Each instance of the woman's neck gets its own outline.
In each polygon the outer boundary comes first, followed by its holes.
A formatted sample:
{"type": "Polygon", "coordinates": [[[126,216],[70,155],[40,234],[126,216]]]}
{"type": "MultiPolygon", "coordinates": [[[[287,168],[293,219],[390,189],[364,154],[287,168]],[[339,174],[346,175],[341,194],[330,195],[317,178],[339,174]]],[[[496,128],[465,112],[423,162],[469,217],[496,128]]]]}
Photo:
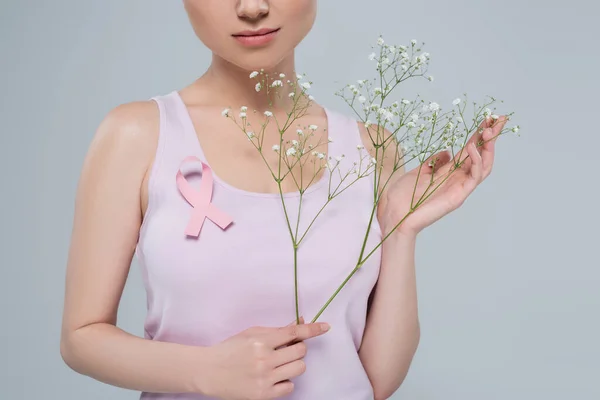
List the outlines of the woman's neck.
{"type": "Polygon", "coordinates": [[[214,54],[211,65],[204,75],[196,82],[211,94],[211,103],[238,108],[242,106],[261,111],[269,110],[275,113],[288,112],[292,107],[295,101],[289,95],[292,91],[300,92],[300,88],[296,89],[288,84],[287,81],[297,82],[294,59],[294,54],[292,54],[270,70],[264,70],[262,74],[253,79],[249,77],[251,72],[241,68],[214,54]],[[271,84],[276,80],[282,80],[283,86],[277,88],[277,96],[273,87],[264,87],[271,84]],[[256,89],[256,84],[260,81],[264,82],[259,92],[256,89]],[[282,72],[286,77],[279,77],[282,72]]]}

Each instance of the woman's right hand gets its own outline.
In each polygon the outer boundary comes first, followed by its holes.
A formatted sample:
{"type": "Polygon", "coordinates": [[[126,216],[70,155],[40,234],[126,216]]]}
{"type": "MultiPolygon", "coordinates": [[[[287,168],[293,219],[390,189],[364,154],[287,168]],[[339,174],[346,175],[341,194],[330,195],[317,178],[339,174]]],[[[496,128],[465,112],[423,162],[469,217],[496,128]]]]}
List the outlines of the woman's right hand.
{"type": "Polygon", "coordinates": [[[304,372],[306,367],[303,359],[306,353],[306,346],[303,341],[323,334],[329,330],[329,325],[325,323],[299,324],[294,324],[278,328],[256,327],[250,328],[214,346],[207,349],[208,362],[209,368],[208,375],[200,378],[204,383],[202,392],[210,396],[232,400],[263,400],[279,398],[292,392],[294,387],[290,379],[300,375],[304,372]]]}

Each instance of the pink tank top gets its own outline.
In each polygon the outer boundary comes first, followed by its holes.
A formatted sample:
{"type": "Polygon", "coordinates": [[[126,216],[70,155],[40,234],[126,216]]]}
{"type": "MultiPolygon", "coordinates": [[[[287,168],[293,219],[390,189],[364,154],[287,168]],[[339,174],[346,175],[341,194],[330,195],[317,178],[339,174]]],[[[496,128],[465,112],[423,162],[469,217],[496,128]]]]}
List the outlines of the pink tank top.
{"type": "MultiPolygon", "coordinates": [[[[149,179],[149,203],[141,228],[136,250],[147,294],[147,315],[144,328],[146,339],[210,347],[252,326],[281,327],[295,320],[293,261],[292,246],[279,194],[249,192],[229,185],[213,173],[210,182],[210,172],[187,109],[178,93],[174,92],[154,98],[160,110],[160,131],[156,156],[149,179]],[[177,179],[189,185],[185,194],[177,183],[177,179]],[[197,214],[201,208],[208,212],[203,217],[197,214]],[[190,155],[201,161],[186,160],[190,155]]],[[[307,341],[306,372],[295,380],[295,391],[288,399],[317,400],[373,400],[372,387],[358,356],[365,325],[368,298],[378,278],[381,255],[378,249],[353,277],[318,319],[331,324],[331,330],[324,335],[307,341]]],[[[355,183],[330,203],[319,216],[300,246],[298,256],[299,308],[306,320],[311,320],[355,266],[369,221],[373,192],[373,179],[368,176],[355,183]]],[[[344,155],[339,170],[346,172],[361,158],[357,145],[362,143],[356,120],[326,108],[329,135],[333,141],[329,143],[328,156],[344,155]]],[[[334,188],[340,178],[337,173],[327,173],[304,192],[299,231],[304,231],[326,201],[329,191],[329,176],[334,188]]],[[[184,394],[153,394],[143,392],[141,399],[207,399],[207,396],[184,394]]],[[[297,192],[283,194],[291,220],[296,221],[299,197],[297,192]]],[[[366,247],[367,255],[382,238],[379,225],[375,217],[366,247]]]]}

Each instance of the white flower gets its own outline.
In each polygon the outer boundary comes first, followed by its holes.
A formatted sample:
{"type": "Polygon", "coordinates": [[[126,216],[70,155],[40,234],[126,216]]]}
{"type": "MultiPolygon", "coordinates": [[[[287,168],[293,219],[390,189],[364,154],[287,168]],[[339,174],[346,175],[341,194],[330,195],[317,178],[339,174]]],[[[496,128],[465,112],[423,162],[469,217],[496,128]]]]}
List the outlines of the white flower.
{"type": "Polygon", "coordinates": [[[326,155],[323,153],[318,153],[317,156],[319,159],[324,159],[326,155]]]}
{"type": "Polygon", "coordinates": [[[389,46],[388,50],[389,50],[390,53],[394,54],[396,50],[396,47],[394,46],[389,46]]]}
{"type": "Polygon", "coordinates": [[[418,63],[424,63],[428,60],[427,59],[424,55],[419,55],[421,56],[418,56],[416,60],[417,60],[418,63]]]}
{"type": "Polygon", "coordinates": [[[358,80],[357,83],[361,86],[363,86],[365,83],[365,81],[363,80],[358,80]]]}
{"type": "Polygon", "coordinates": [[[296,76],[298,80],[303,79],[303,76],[301,74],[297,74],[296,76]]]}
{"type": "Polygon", "coordinates": [[[343,157],[342,156],[338,156],[336,157],[335,158],[335,159],[338,163],[341,162],[343,157]]]}
{"type": "Polygon", "coordinates": [[[375,60],[376,56],[376,54],[375,53],[371,53],[368,57],[369,60],[371,61],[375,60]]]}
{"type": "Polygon", "coordinates": [[[374,90],[374,94],[377,95],[382,93],[382,89],[380,87],[376,87],[374,90]]]}
{"type": "Polygon", "coordinates": [[[328,137],[328,141],[329,143],[333,142],[333,139],[330,137],[328,137]]]}
{"type": "Polygon", "coordinates": [[[364,96],[360,96],[358,99],[360,103],[364,103],[366,102],[366,98],[364,96]]]}
{"type": "Polygon", "coordinates": [[[399,105],[400,104],[396,101],[392,103],[392,107],[397,108],[399,105]]]}
{"type": "Polygon", "coordinates": [[[315,100],[314,96],[310,95],[308,97],[310,101],[314,101],[315,100]]]}
{"type": "Polygon", "coordinates": [[[433,76],[429,76],[427,79],[431,82],[435,81],[434,80],[434,77],[433,76]]]}
{"type": "Polygon", "coordinates": [[[455,107],[456,106],[459,104],[460,104],[461,100],[460,98],[456,98],[452,103],[455,107]]]}
{"type": "Polygon", "coordinates": [[[409,56],[407,52],[402,52],[401,55],[402,58],[405,59],[409,59],[409,56]]]}
{"type": "Polygon", "coordinates": [[[316,125],[309,125],[309,129],[313,131],[316,131],[318,128],[318,126],[316,125]]]}
{"type": "Polygon", "coordinates": [[[406,99],[403,99],[402,102],[404,105],[410,105],[411,103],[411,101],[406,99]]]}
{"type": "Polygon", "coordinates": [[[247,132],[247,135],[248,139],[252,139],[254,137],[254,133],[252,132],[247,132]]]}
{"type": "Polygon", "coordinates": [[[385,118],[385,120],[390,121],[393,117],[393,113],[385,108],[382,108],[377,112],[385,118]]]}
{"type": "Polygon", "coordinates": [[[246,106],[242,106],[240,109],[241,112],[247,112],[247,108],[246,106]]]}
{"type": "Polygon", "coordinates": [[[415,122],[411,121],[406,124],[409,128],[412,128],[416,126],[415,122]]]}
{"type": "Polygon", "coordinates": [[[271,86],[274,87],[279,87],[283,86],[283,84],[281,80],[277,80],[273,81],[271,86]]]}
{"type": "Polygon", "coordinates": [[[485,117],[487,117],[491,115],[492,113],[492,112],[489,108],[485,108],[483,113],[485,117]]]}
{"type": "Polygon", "coordinates": [[[282,73],[278,76],[283,79],[284,77],[285,79],[285,75],[286,74],[282,73]]]}
{"type": "Polygon", "coordinates": [[[319,153],[317,151],[313,151],[311,154],[311,155],[316,157],[316,155],[317,157],[319,153]]]}
{"type": "Polygon", "coordinates": [[[280,146],[278,145],[273,145],[272,148],[273,151],[278,152],[280,150],[280,146]]]}
{"type": "Polygon", "coordinates": [[[292,140],[292,145],[295,147],[297,147],[299,143],[297,140],[292,140]]]}
{"type": "Polygon", "coordinates": [[[440,110],[439,104],[435,103],[436,102],[431,102],[429,105],[429,109],[434,112],[436,112],[440,110]]]}
{"type": "Polygon", "coordinates": [[[452,122],[448,122],[447,127],[447,129],[451,130],[455,127],[454,126],[452,122]]]}
{"type": "Polygon", "coordinates": [[[409,118],[413,119],[412,120],[412,121],[417,122],[419,118],[419,115],[416,113],[412,113],[409,118]]]}
{"type": "Polygon", "coordinates": [[[239,117],[243,119],[244,118],[246,118],[246,113],[244,112],[240,112],[239,117]]]}
{"type": "Polygon", "coordinates": [[[256,75],[257,77],[259,73],[258,71],[254,71],[248,76],[252,79],[256,77],[256,75]]]}
{"type": "Polygon", "coordinates": [[[492,116],[491,114],[491,118],[494,120],[496,120],[500,117],[499,116],[494,114],[492,116]]]}
{"type": "Polygon", "coordinates": [[[417,44],[417,40],[413,39],[412,41],[411,39],[411,45],[414,46],[417,44]]]}
{"type": "Polygon", "coordinates": [[[376,159],[375,158],[371,158],[370,162],[372,165],[376,165],[377,163],[376,159]]]}
{"type": "Polygon", "coordinates": [[[269,111],[265,111],[264,114],[266,117],[272,117],[273,115],[273,113],[269,111]]]}
{"type": "Polygon", "coordinates": [[[406,51],[407,47],[403,45],[399,45],[398,48],[402,51],[406,51]]]}
{"type": "Polygon", "coordinates": [[[369,120],[367,120],[364,124],[365,128],[369,128],[372,124],[373,123],[369,120]]]}
{"type": "Polygon", "coordinates": [[[255,86],[256,93],[257,92],[261,92],[259,91],[263,88],[262,87],[261,83],[257,83],[255,86]]]}
{"type": "Polygon", "coordinates": [[[382,37],[379,37],[377,41],[377,43],[380,47],[381,46],[384,44],[384,41],[382,37]]]}
{"type": "Polygon", "coordinates": [[[290,92],[292,93],[288,93],[290,94],[288,95],[290,98],[295,96],[295,93],[294,92],[290,92]]]}
{"type": "Polygon", "coordinates": [[[297,134],[301,136],[302,134],[303,136],[303,131],[301,129],[297,129],[297,134]]]}
{"type": "Polygon", "coordinates": [[[311,87],[310,83],[309,82],[305,82],[300,85],[305,89],[310,89],[311,87]]]}
{"type": "Polygon", "coordinates": [[[390,64],[391,62],[389,58],[387,57],[385,57],[382,61],[383,64],[390,64]]]}
{"type": "Polygon", "coordinates": [[[402,64],[401,67],[404,71],[407,71],[408,70],[408,66],[404,64],[402,64]]]}
{"type": "Polygon", "coordinates": [[[363,150],[364,148],[364,146],[362,145],[357,145],[357,149],[359,150],[363,150]]]}
{"type": "Polygon", "coordinates": [[[227,109],[224,109],[221,113],[222,116],[227,117],[229,116],[230,109],[229,108],[225,108],[227,109]]]}
{"type": "Polygon", "coordinates": [[[296,149],[292,147],[290,148],[286,151],[286,155],[289,156],[295,155],[296,153],[296,149]]]}
{"type": "Polygon", "coordinates": [[[462,123],[463,121],[462,117],[458,116],[457,115],[456,119],[458,123],[462,123]]]}
{"type": "Polygon", "coordinates": [[[518,133],[520,129],[520,128],[518,125],[514,127],[510,130],[514,133],[518,133]]]}

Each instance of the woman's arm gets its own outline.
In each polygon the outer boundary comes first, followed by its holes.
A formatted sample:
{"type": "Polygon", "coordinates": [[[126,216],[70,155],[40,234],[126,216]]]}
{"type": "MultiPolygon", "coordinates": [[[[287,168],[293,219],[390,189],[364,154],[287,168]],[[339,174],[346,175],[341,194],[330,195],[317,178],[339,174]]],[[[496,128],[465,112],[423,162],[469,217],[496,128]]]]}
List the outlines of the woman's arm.
{"type": "Polygon", "coordinates": [[[112,111],[101,124],[91,144],[83,166],[77,190],[73,228],[67,268],[65,298],[60,351],[64,360],[72,369],[106,383],[124,388],[154,392],[189,392],[201,385],[196,379],[203,376],[203,348],[150,341],[127,333],[116,327],[118,306],[136,244],[141,221],[141,189],[156,149],[158,134],[158,109],[152,102],[141,102],[121,106],[112,111]]]}
{"type": "MultiPolygon", "coordinates": [[[[407,374],[419,342],[420,332],[418,317],[415,269],[415,257],[416,235],[409,235],[396,231],[382,244],[382,258],[379,279],[372,297],[365,329],[359,355],[374,389],[376,400],[388,399],[400,386],[407,374]]],[[[385,155],[378,154],[378,162],[383,164],[380,182],[385,182],[392,172],[396,155],[392,144],[385,155]]],[[[365,147],[369,149],[375,158],[375,153],[368,133],[363,124],[359,122],[359,126],[365,147]]],[[[378,206],[378,217],[384,213],[386,196],[384,195],[378,206]]],[[[384,237],[393,227],[386,226],[380,217],[384,237]]],[[[404,166],[394,173],[392,180],[396,179],[404,173],[404,166]]],[[[371,133],[376,132],[376,127],[372,127],[371,133]]],[[[385,130],[386,137],[392,134],[385,130]]]]}
{"type": "Polygon", "coordinates": [[[382,246],[382,258],[380,274],[370,309],[359,355],[373,386],[376,400],[388,399],[399,387],[406,376],[419,342],[420,334],[418,317],[414,258],[416,237],[393,233],[382,246]]]}

